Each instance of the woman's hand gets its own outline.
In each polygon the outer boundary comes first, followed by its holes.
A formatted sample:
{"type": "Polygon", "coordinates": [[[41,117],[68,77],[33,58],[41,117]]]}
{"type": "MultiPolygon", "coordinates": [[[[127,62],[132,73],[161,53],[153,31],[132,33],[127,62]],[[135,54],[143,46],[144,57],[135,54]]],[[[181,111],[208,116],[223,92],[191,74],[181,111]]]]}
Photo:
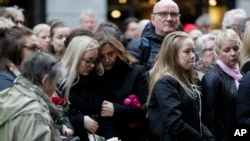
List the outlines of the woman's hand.
{"type": "Polygon", "coordinates": [[[108,101],[103,101],[102,106],[101,116],[104,117],[112,117],[114,114],[114,110],[113,103],[112,103],[108,101]]]}
{"type": "Polygon", "coordinates": [[[64,125],[63,124],[63,129],[65,137],[66,136],[73,136],[73,132],[74,133],[72,129],[66,127],[68,126],[64,125]]]}
{"type": "Polygon", "coordinates": [[[88,116],[84,116],[84,128],[88,130],[90,132],[94,134],[98,129],[99,128],[99,124],[94,120],[88,116]]]}

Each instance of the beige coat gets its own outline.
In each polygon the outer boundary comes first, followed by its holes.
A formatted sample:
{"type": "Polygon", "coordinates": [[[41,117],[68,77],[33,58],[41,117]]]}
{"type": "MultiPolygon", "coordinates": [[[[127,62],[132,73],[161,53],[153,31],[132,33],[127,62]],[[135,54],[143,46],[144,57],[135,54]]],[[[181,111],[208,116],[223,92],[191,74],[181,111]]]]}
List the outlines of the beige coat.
{"type": "MultiPolygon", "coordinates": [[[[3,141],[56,141],[61,140],[60,136],[51,117],[47,104],[43,99],[32,91],[32,86],[29,86],[29,88],[26,88],[20,85],[15,84],[13,88],[4,90],[0,92],[0,139],[3,141]]],[[[18,81],[22,81],[21,79],[18,81]]]]}

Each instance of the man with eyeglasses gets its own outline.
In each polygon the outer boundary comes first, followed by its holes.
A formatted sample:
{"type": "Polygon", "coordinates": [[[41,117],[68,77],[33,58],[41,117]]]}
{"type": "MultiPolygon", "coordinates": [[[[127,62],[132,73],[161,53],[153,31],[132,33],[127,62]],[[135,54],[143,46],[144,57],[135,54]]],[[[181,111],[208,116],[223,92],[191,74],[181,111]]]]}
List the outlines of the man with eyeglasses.
{"type": "Polygon", "coordinates": [[[151,22],[148,23],[144,29],[141,36],[141,40],[140,51],[141,51],[140,62],[145,67],[147,71],[150,70],[154,60],[156,56],[160,49],[162,43],[165,36],[170,33],[176,31],[180,22],[180,18],[179,9],[178,5],[173,1],[171,0],[161,0],[154,5],[153,12],[151,15],[151,22]]]}

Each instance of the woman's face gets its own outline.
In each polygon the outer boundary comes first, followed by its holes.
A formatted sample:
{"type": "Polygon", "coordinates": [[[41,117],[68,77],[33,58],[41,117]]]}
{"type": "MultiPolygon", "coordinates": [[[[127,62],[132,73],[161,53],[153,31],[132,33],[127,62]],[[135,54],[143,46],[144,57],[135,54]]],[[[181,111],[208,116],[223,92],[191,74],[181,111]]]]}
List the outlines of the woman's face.
{"type": "Polygon", "coordinates": [[[105,70],[110,70],[113,66],[116,60],[117,60],[117,56],[115,48],[111,45],[110,44],[106,44],[100,47],[100,60],[105,70]]]}
{"type": "Polygon", "coordinates": [[[203,53],[200,57],[199,55],[200,60],[202,60],[205,64],[214,65],[216,61],[216,55],[214,50],[215,42],[214,40],[209,40],[205,42],[205,50],[204,48],[203,53]]]}
{"type": "Polygon", "coordinates": [[[46,76],[43,76],[42,80],[42,84],[38,86],[50,97],[54,94],[56,90],[56,86],[57,82],[56,81],[52,81],[51,78],[50,80],[48,75],[44,75],[46,76]]]}
{"type": "Polygon", "coordinates": [[[235,65],[238,63],[240,54],[240,47],[238,46],[236,41],[232,40],[225,40],[225,41],[221,43],[221,46],[219,50],[218,57],[224,64],[231,68],[235,68],[235,65]]]}
{"type": "Polygon", "coordinates": [[[91,72],[92,72],[94,68],[97,63],[96,62],[98,58],[98,49],[96,48],[97,49],[92,49],[85,52],[80,58],[80,59],[77,69],[78,74],[85,76],[89,75],[90,73],[91,72]]]}
{"type": "Polygon", "coordinates": [[[49,50],[50,44],[50,31],[48,27],[47,29],[43,29],[37,36],[39,44],[39,46],[40,46],[42,51],[47,52],[47,53],[50,52],[50,48],[49,50]]]}
{"type": "Polygon", "coordinates": [[[178,53],[178,57],[179,65],[185,70],[191,70],[193,68],[195,59],[194,48],[194,44],[192,39],[191,38],[187,38],[182,40],[182,46],[179,48],[178,53]]]}
{"type": "Polygon", "coordinates": [[[67,38],[70,33],[70,28],[66,27],[58,27],[60,28],[56,28],[54,31],[54,34],[51,40],[51,44],[52,44],[56,53],[56,55],[62,56],[63,55],[65,50],[65,46],[64,42],[66,38],[67,38]]]}
{"type": "Polygon", "coordinates": [[[37,37],[34,35],[30,35],[32,36],[24,36],[25,43],[21,50],[21,55],[23,61],[27,56],[28,56],[35,51],[38,51],[39,50],[38,41],[37,37]]]}

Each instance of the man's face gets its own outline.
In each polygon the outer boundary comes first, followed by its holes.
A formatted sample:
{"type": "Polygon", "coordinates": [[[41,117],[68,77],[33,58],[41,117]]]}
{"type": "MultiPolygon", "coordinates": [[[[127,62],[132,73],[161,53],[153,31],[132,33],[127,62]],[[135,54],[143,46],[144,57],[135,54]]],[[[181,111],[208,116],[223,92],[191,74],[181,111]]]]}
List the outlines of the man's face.
{"type": "Polygon", "coordinates": [[[81,26],[82,28],[91,32],[94,32],[96,26],[96,22],[95,17],[87,16],[87,15],[83,17],[82,16],[81,22],[81,26]]]}
{"type": "Polygon", "coordinates": [[[175,5],[171,3],[167,3],[167,4],[158,5],[158,7],[154,9],[154,11],[151,17],[152,24],[154,25],[156,34],[162,36],[164,36],[176,30],[178,26],[180,20],[180,16],[178,7],[175,5]]]}

